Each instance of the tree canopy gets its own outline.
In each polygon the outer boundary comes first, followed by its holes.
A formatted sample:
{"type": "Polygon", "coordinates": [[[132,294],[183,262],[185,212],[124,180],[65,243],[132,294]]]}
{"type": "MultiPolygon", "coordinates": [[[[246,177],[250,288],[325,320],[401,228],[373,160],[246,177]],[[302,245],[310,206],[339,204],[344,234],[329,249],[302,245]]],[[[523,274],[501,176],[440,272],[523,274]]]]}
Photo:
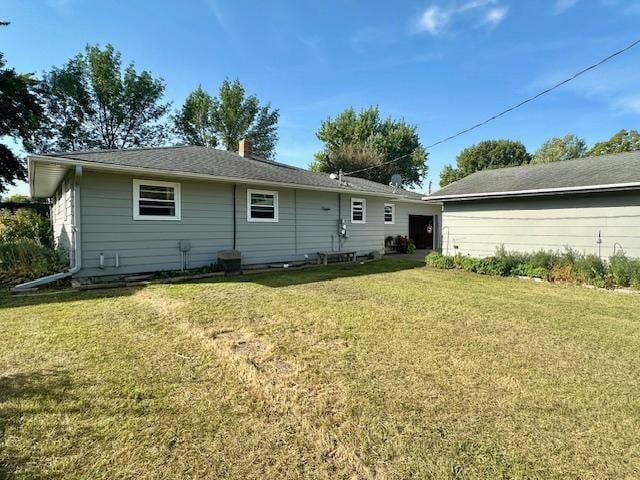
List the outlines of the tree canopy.
{"type": "Polygon", "coordinates": [[[70,60],[61,67],[54,67],[43,75],[40,96],[45,111],[46,119],[31,146],[32,150],[41,152],[90,149],[95,148],[116,149],[162,145],[167,139],[165,115],[171,105],[162,101],[165,88],[164,82],[145,70],[137,72],[133,63],[123,68],[120,54],[109,44],[103,49],[97,46],[86,46],[86,50],[70,60]]]}
{"type": "Polygon", "coordinates": [[[381,119],[378,107],[370,107],[357,113],[353,108],[348,108],[334,119],[330,118],[322,122],[316,135],[324,144],[324,150],[315,154],[315,159],[311,166],[312,170],[336,174],[341,168],[345,173],[370,167],[374,168],[353,175],[382,183],[389,183],[393,174],[401,174],[407,187],[419,185],[427,172],[426,160],[428,154],[421,145],[416,126],[408,124],[403,120],[381,119]],[[383,165],[383,164],[400,157],[405,157],[395,162],[383,165]]]}
{"type": "Polygon", "coordinates": [[[199,87],[189,95],[181,109],[174,117],[174,130],[181,140],[189,144],[215,147],[220,144],[229,151],[237,152],[239,141],[244,138],[252,140],[252,154],[266,158],[273,158],[278,138],[277,127],[279,116],[279,109],[272,109],[270,104],[261,105],[259,99],[254,95],[247,96],[244,88],[238,80],[232,81],[227,80],[222,83],[217,97],[213,97],[199,87]]]}
{"type": "MultiPolygon", "coordinates": [[[[26,145],[34,130],[38,128],[41,119],[42,111],[34,91],[37,82],[30,75],[17,73],[14,69],[5,68],[6,63],[3,54],[0,52],[0,137],[8,137],[15,140],[22,140],[26,145]]],[[[6,144],[0,144],[0,193],[6,191],[9,185],[15,185],[15,181],[24,180],[26,176],[26,170],[23,162],[6,144]]]]}
{"type": "Polygon", "coordinates": [[[551,163],[579,158],[585,155],[587,150],[585,140],[572,134],[568,134],[562,137],[554,137],[546,141],[533,155],[531,161],[532,164],[538,164],[551,163]]]}
{"type": "Polygon", "coordinates": [[[461,179],[477,171],[513,166],[517,166],[530,163],[531,157],[524,146],[520,141],[504,140],[486,140],[465,149],[456,157],[456,169],[449,165],[446,166],[441,173],[440,186],[443,187],[448,184],[461,179]]]}
{"type": "Polygon", "coordinates": [[[640,133],[636,130],[627,130],[623,129],[613,135],[609,140],[596,143],[589,151],[586,155],[593,156],[597,156],[606,154],[626,152],[640,150],[640,133]]]}

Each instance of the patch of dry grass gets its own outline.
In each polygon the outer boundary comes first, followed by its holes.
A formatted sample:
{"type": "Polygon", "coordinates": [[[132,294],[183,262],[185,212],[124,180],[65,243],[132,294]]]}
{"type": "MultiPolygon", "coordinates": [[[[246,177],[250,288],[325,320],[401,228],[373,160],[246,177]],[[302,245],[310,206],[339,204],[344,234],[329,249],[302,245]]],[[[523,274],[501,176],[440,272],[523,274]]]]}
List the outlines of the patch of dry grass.
{"type": "Polygon", "coordinates": [[[640,297],[454,272],[433,271],[400,261],[387,260],[362,266],[275,273],[224,280],[27,299],[1,298],[0,321],[0,477],[42,478],[635,478],[640,473],[640,361],[640,297]]]}

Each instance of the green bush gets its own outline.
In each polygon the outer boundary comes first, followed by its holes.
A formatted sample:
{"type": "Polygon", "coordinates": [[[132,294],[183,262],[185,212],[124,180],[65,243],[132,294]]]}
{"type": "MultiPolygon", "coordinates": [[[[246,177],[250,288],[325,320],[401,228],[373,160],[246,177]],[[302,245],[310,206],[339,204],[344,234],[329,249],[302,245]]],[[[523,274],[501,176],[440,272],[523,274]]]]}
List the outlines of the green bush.
{"type": "Polygon", "coordinates": [[[612,284],[625,287],[631,286],[635,288],[640,288],[640,259],[630,259],[623,253],[619,253],[609,258],[609,267],[608,272],[609,280],[612,284]]]}
{"type": "Polygon", "coordinates": [[[517,276],[521,276],[546,279],[548,278],[548,271],[546,268],[535,265],[531,263],[527,262],[515,266],[511,271],[511,275],[517,276]]]}
{"type": "Polygon", "coordinates": [[[30,239],[45,247],[53,247],[53,236],[50,220],[29,208],[19,210],[14,214],[7,210],[0,211],[0,242],[4,243],[16,241],[23,239],[30,239]]]}
{"type": "Polygon", "coordinates": [[[500,276],[522,276],[542,278],[550,281],[561,282],[590,284],[600,287],[608,287],[612,286],[640,288],[640,259],[629,259],[622,252],[611,257],[607,263],[594,254],[583,254],[571,249],[567,249],[563,252],[540,251],[532,253],[510,252],[501,247],[496,250],[496,255],[479,259],[458,255],[452,257],[443,255],[437,252],[430,253],[426,259],[427,265],[435,268],[446,269],[455,269],[487,275],[500,276]]]}
{"type": "Polygon", "coordinates": [[[469,272],[473,272],[473,273],[477,272],[478,267],[480,263],[480,260],[466,256],[460,255],[456,255],[453,259],[455,268],[469,272]]]}
{"type": "Polygon", "coordinates": [[[68,268],[68,262],[62,253],[54,251],[52,248],[44,246],[32,239],[19,239],[21,240],[0,243],[0,272],[4,273],[3,277],[13,279],[13,283],[30,280],[51,274],[63,271],[68,268]]]}
{"type": "Polygon", "coordinates": [[[426,257],[425,261],[427,266],[442,269],[451,269],[455,268],[454,261],[452,257],[443,255],[438,252],[430,252],[426,257]]]}
{"type": "Polygon", "coordinates": [[[580,282],[602,287],[606,286],[607,271],[607,267],[601,259],[596,255],[591,254],[587,255],[579,255],[574,257],[574,267],[577,279],[580,282]]]}

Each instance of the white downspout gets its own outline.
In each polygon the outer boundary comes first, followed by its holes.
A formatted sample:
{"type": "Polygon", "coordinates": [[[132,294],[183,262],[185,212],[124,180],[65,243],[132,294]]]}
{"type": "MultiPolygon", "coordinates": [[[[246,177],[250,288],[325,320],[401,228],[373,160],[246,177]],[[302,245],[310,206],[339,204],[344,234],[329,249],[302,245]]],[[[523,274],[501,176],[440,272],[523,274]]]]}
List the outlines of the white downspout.
{"type": "Polygon", "coordinates": [[[80,221],[81,217],[80,200],[80,186],[79,179],[82,175],[82,166],[76,166],[75,174],[73,199],[74,203],[73,208],[73,223],[72,227],[73,237],[73,266],[67,271],[54,274],[43,277],[14,286],[11,290],[13,292],[18,292],[43,285],[57,281],[71,276],[80,271],[82,263],[81,248],[81,240],[80,221]]]}

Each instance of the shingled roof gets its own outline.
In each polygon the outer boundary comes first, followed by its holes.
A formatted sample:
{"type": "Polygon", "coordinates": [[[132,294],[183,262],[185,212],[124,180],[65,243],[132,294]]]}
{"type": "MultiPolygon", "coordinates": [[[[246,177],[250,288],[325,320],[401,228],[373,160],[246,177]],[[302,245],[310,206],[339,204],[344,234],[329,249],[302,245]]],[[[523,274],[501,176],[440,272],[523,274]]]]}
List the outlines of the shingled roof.
{"type": "Polygon", "coordinates": [[[263,182],[315,188],[313,189],[341,190],[366,194],[379,194],[403,197],[413,200],[421,200],[423,195],[356,177],[345,177],[342,185],[324,173],[314,172],[289,165],[255,157],[244,157],[232,152],[199,146],[165,147],[56,153],[31,157],[32,161],[57,158],[103,166],[124,167],[135,169],[146,169],[165,172],[169,175],[174,174],[194,174],[210,176],[214,179],[236,179],[242,183],[263,182]]]}
{"type": "Polygon", "coordinates": [[[433,201],[449,201],[488,197],[523,196],[576,192],[603,191],[626,189],[640,189],[640,151],[622,153],[583,158],[555,163],[493,169],[476,172],[439,190],[424,198],[433,201]]]}

